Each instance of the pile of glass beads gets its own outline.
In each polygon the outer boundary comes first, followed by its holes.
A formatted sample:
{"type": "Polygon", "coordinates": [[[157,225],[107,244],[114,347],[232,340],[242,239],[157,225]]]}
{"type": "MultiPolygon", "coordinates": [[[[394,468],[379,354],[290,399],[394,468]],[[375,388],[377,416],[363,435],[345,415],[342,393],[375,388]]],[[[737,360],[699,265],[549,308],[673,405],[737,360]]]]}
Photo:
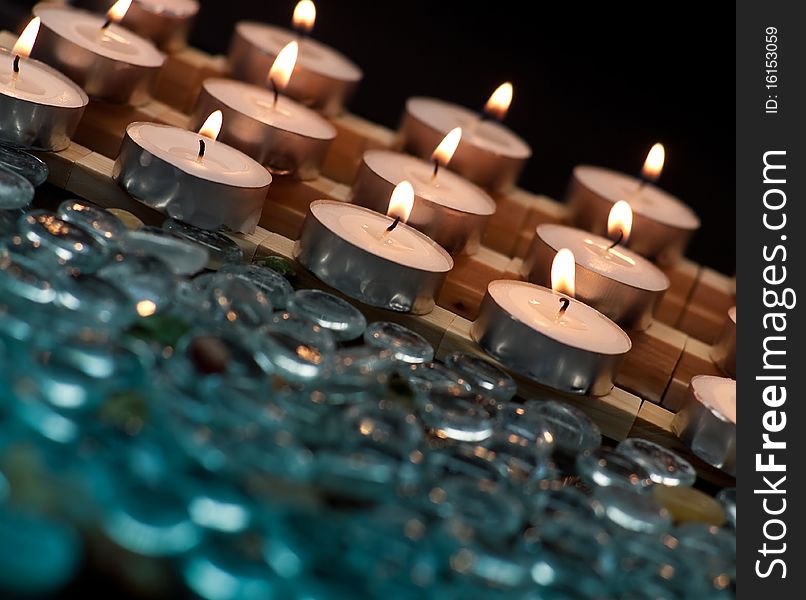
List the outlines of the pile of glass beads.
{"type": "Polygon", "coordinates": [[[258,599],[515,599],[519,600],[672,599],[722,600],[735,597],[735,490],[725,490],[715,499],[692,488],[697,474],[683,458],[646,440],[631,439],[606,448],[596,425],[573,406],[551,398],[516,399],[513,379],[492,364],[471,354],[453,353],[436,362],[432,345],[417,333],[390,322],[369,323],[353,305],[324,291],[293,288],[293,266],[277,258],[246,266],[239,247],[224,234],[199,231],[178,222],[132,230],[115,214],[80,200],[66,200],[53,212],[24,205],[0,211],[0,539],[0,594],[48,595],[100,574],[134,595],[199,597],[211,600],[258,599]]]}

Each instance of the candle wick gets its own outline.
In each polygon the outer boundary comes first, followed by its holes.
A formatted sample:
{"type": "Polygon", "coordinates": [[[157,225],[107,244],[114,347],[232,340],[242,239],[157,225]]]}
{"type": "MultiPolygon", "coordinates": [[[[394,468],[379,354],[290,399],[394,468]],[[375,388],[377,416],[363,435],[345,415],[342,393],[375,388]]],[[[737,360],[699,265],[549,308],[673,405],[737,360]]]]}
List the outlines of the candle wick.
{"type": "Polygon", "coordinates": [[[431,178],[432,182],[437,176],[439,171],[440,165],[440,164],[439,160],[434,160],[434,166],[431,178]]]}
{"type": "Polygon", "coordinates": [[[199,150],[197,158],[197,162],[203,162],[203,159],[205,155],[206,149],[206,144],[204,140],[203,139],[199,139],[199,150]]]}
{"type": "Polygon", "coordinates": [[[559,298],[561,306],[556,316],[556,320],[561,319],[570,305],[570,299],[563,297],[559,298]]]}
{"type": "Polygon", "coordinates": [[[13,60],[13,72],[15,75],[19,74],[20,70],[20,62],[21,56],[16,54],[13,60]]]}
{"type": "Polygon", "coordinates": [[[107,18],[103,24],[101,28],[101,30],[106,30],[112,24],[112,20],[107,18]]]}
{"type": "Polygon", "coordinates": [[[272,108],[276,107],[278,100],[279,95],[279,91],[277,86],[273,78],[271,77],[270,76],[269,80],[273,94],[273,101],[272,108]]]}
{"type": "Polygon", "coordinates": [[[612,250],[613,248],[619,244],[620,244],[623,239],[624,235],[624,231],[620,230],[617,238],[608,248],[608,250],[612,250]]]}
{"type": "Polygon", "coordinates": [[[386,232],[386,233],[390,233],[396,228],[400,221],[400,217],[396,216],[391,224],[387,227],[386,232]]]}

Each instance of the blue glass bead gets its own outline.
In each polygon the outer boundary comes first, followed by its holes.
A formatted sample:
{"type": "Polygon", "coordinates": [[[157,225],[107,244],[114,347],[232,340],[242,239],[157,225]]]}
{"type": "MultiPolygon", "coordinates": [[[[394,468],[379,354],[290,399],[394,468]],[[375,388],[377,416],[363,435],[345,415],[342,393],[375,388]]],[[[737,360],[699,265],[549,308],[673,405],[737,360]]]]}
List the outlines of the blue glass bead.
{"type": "Polygon", "coordinates": [[[653,482],[668,486],[690,486],[694,484],[697,476],[696,471],[690,463],[672,451],[651,441],[639,438],[627,438],[617,446],[616,451],[632,459],[646,470],[653,482]]]}
{"type": "Polygon", "coordinates": [[[536,482],[552,474],[552,463],[550,459],[550,452],[543,452],[535,443],[533,438],[528,438],[496,428],[495,433],[489,438],[481,442],[482,446],[494,454],[496,461],[504,465],[507,471],[509,480],[514,483],[536,482]]]}
{"type": "Polygon", "coordinates": [[[733,580],[736,576],[736,532],[725,528],[720,528],[699,523],[692,523],[678,526],[674,532],[679,542],[679,552],[695,564],[712,578],[725,574],[733,580]]]}
{"type": "Polygon", "coordinates": [[[49,173],[48,166],[39,158],[23,150],[0,145],[0,166],[23,177],[30,182],[32,186],[37,187],[43,183],[48,179],[49,173]]]}
{"type": "Polygon", "coordinates": [[[11,236],[18,231],[18,224],[20,217],[26,212],[22,209],[6,210],[0,209],[0,239],[11,236]]]}
{"type": "Polygon", "coordinates": [[[227,273],[207,273],[193,280],[193,286],[206,301],[205,316],[214,322],[254,329],[270,322],[273,314],[272,307],[266,296],[256,287],[246,280],[227,273]]]}
{"type": "Polygon", "coordinates": [[[64,220],[75,224],[104,240],[114,241],[120,239],[127,230],[125,224],[116,216],[104,209],[93,205],[81,200],[66,200],[59,205],[57,213],[64,220]]]}
{"type": "Polygon", "coordinates": [[[498,417],[496,408],[481,397],[470,393],[456,394],[439,390],[432,392],[428,397],[417,397],[418,413],[425,425],[429,428],[440,438],[466,442],[479,442],[491,437],[498,417]]]}
{"type": "Polygon", "coordinates": [[[389,322],[374,322],[366,328],[363,338],[366,344],[379,349],[393,352],[395,359],[400,361],[414,364],[433,361],[434,355],[434,349],[422,336],[398,324],[389,322]]]}
{"type": "Polygon", "coordinates": [[[20,218],[19,231],[22,240],[20,250],[53,269],[63,266],[89,273],[93,272],[108,260],[111,250],[108,242],[92,235],[84,228],[73,223],[66,221],[54,213],[41,210],[34,210],[20,218]]]}
{"type": "Polygon", "coordinates": [[[29,512],[20,512],[0,507],[0,538],[3,542],[0,546],[0,590],[9,595],[43,595],[53,594],[68,584],[76,574],[80,565],[82,548],[78,534],[69,526],[29,512]]]}
{"type": "MultiPolygon", "coordinates": [[[[536,527],[527,530],[522,536],[521,545],[525,551],[538,556],[551,556],[561,559],[565,566],[570,566],[579,574],[591,571],[603,575],[613,573],[615,566],[611,546],[611,537],[607,530],[594,520],[563,515],[541,521],[536,527]]],[[[544,586],[550,582],[538,581],[544,586]]]]}
{"type": "Polygon", "coordinates": [[[58,296],[57,304],[63,311],[63,317],[54,323],[54,327],[61,331],[71,333],[87,331],[119,332],[131,324],[137,317],[135,305],[127,295],[117,285],[95,276],[85,275],[70,279],[71,285],[58,296]]]}
{"type": "Polygon", "coordinates": [[[615,487],[598,487],[595,492],[595,498],[600,508],[602,516],[612,523],[625,529],[641,533],[658,534],[667,531],[671,526],[671,516],[668,510],[664,508],[656,502],[652,495],[646,494],[640,494],[633,491],[615,487]]]}
{"type": "Polygon", "coordinates": [[[155,257],[144,255],[116,253],[109,262],[96,271],[96,276],[116,286],[120,282],[126,282],[123,290],[129,297],[133,303],[138,316],[145,318],[160,312],[166,307],[171,305],[176,288],[176,281],[175,276],[168,266],[162,260],[155,257]]]}
{"type": "Polygon", "coordinates": [[[360,311],[347,301],[337,296],[320,290],[308,289],[296,291],[289,299],[287,305],[288,311],[304,317],[316,323],[322,328],[330,331],[336,341],[348,341],[358,338],[363,334],[367,324],[365,317],[360,311]]]}
{"type": "Polygon", "coordinates": [[[449,354],[444,358],[445,365],[462,376],[473,388],[474,393],[485,395],[502,402],[510,400],[517,391],[517,386],[511,376],[488,361],[478,356],[457,351],[449,354]]]}
{"type": "Polygon", "coordinates": [[[364,446],[350,449],[335,448],[319,450],[316,455],[316,483],[329,493],[342,497],[365,500],[387,498],[394,494],[399,481],[401,465],[400,458],[378,449],[364,446]]]}
{"type": "MultiPolygon", "coordinates": [[[[497,460],[494,453],[481,446],[469,444],[451,444],[443,448],[435,449],[425,453],[424,467],[431,479],[438,484],[447,478],[466,478],[473,481],[486,481],[490,483],[505,482],[509,474],[506,465],[497,460]]],[[[435,510],[442,515],[445,504],[438,496],[429,496],[429,500],[433,505],[428,510],[435,510]]]]}
{"type": "Polygon", "coordinates": [[[142,228],[134,231],[129,231],[120,239],[120,245],[124,253],[131,253],[152,256],[162,260],[177,275],[192,275],[203,269],[208,264],[208,251],[201,246],[191,243],[158,229],[142,228]]]}
{"type": "Polygon", "coordinates": [[[523,526],[524,508],[520,500],[508,492],[502,486],[486,480],[474,480],[463,477],[452,477],[441,482],[428,493],[432,495],[442,492],[445,498],[443,503],[450,518],[461,522],[486,541],[502,541],[514,535],[523,526]]]}
{"type": "Polygon", "coordinates": [[[6,210],[22,208],[29,205],[33,199],[34,195],[34,188],[30,181],[16,172],[4,166],[0,165],[0,209],[6,210]]]}
{"type": "Polygon", "coordinates": [[[286,278],[279,273],[269,268],[257,265],[244,265],[228,264],[223,266],[220,272],[232,274],[248,281],[262,291],[275,309],[286,309],[289,297],[295,292],[286,278]]]}
{"type": "Polygon", "coordinates": [[[413,364],[403,364],[399,370],[399,372],[415,390],[423,394],[438,392],[445,394],[470,394],[472,390],[470,384],[459,374],[441,363],[432,362],[413,364]]]}
{"type": "Polygon", "coordinates": [[[132,486],[122,490],[116,503],[109,507],[102,519],[102,528],[107,537],[123,548],[137,555],[152,557],[164,557],[180,555],[197,546],[202,537],[200,528],[191,520],[186,507],[186,500],[178,493],[165,486],[153,487],[132,486]]]}
{"type": "Polygon", "coordinates": [[[592,498],[578,489],[571,487],[564,487],[557,489],[551,488],[534,493],[526,498],[530,522],[537,524],[547,520],[562,518],[568,518],[582,520],[592,520],[596,518],[598,506],[592,498]]]}
{"type": "Polygon", "coordinates": [[[389,377],[396,368],[396,363],[390,351],[379,351],[373,348],[365,346],[338,349],[334,355],[333,368],[330,376],[323,386],[323,393],[328,404],[350,405],[380,398],[383,394],[389,381],[389,377]]]}
{"type": "Polygon", "coordinates": [[[243,262],[243,251],[231,238],[219,232],[201,229],[174,219],[168,219],[162,223],[162,229],[179,238],[204,248],[208,253],[208,260],[207,269],[218,269],[227,264],[237,264],[243,262]]]}
{"type": "Polygon", "coordinates": [[[593,450],[601,445],[601,433],[599,428],[585,413],[573,406],[564,402],[553,400],[529,400],[525,405],[529,413],[539,415],[547,425],[553,437],[555,451],[562,455],[573,457],[586,450],[593,450]]]}
{"type": "Polygon", "coordinates": [[[274,373],[290,381],[302,383],[312,381],[324,375],[331,367],[336,344],[331,333],[306,319],[286,312],[274,315],[269,323],[258,330],[258,342],[264,358],[273,368],[274,373]]]}
{"type": "Polygon", "coordinates": [[[547,421],[537,412],[532,410],[530,406],[508,402],[498,406],[498,414],[499,428],[502,434],[510,437],[513,444],[528,447],[542,459],[546,459],[553,451],[555,439],[547,421]]]}
{"type": "Polygon", "coordinates": [[[639,492],[648,491],[652,482],[646,470],[631,459],[606,448],[601,448],[594,450],[588,450],[577,456],[576,465],[579,475],[585,483],[591,486],[618,487],[639,492]]]}
{"type": "Polygon", "coordinates": [[[423,437],[423,431],[422,426],[415,415],[390,402],[384,401],[378,404],[369,404],[352,407],[344,414],[342,430],[344,434],[343,445],[350,445],[358,443],[373,446],[395,446],[400,448],[404,451],[410,451],[418,446],[423,437]]]}
{"type": "Polygon", "coordinates": [[[251,518],[251,510],[247,498],[232,485],[222,480],[210,478],[191,480],[181,484],[189,497],[188,510],[190,517],[195,524],[204,529],[228,533],[236,533],[244,531],[249,526],[251,518]]]}
{"type": "Polygon", "coordinates": [[[728,521],[732,527],[736,528],[736,507],[737,493],[736,488],[728,488],[721,491],[716,495],[716,499],[722,504],[728,521]]]}

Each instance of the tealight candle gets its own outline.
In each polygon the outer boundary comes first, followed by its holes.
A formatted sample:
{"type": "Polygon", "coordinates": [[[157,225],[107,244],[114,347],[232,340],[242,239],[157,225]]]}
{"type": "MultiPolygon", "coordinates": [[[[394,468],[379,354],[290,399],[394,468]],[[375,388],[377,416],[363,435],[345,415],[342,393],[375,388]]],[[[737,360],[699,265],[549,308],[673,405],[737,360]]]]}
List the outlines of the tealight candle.
{"type": "Polygon", "coordinates": [[[39,42],[33,52],[35,57],[52,66],[82,86],[91,97],[115,103],[142,104],[148,100],[151,83],[165,60],[165,56],[148,41],[134,33],[116,24],[124,15],[131,0],[118,0],[104,17],[64,5],[43,3],[34,6],[34,14],[41,18],[42,26],[39,42]]]}
{"type": "Polygon", "coordinates": [[[396,188],[389,205],[389,217],[363,207],[337,201],[319,200],[311,203],[302,228],[301,236],[294,249],[294,255],[300,263],[324,282],[345,294],[366,304],[400,312],[424,314],[433,310],[436,296],[447,273],[453,268],[453,260],[446,251],[422,233],[405,224],[407,213],[412,207],[414,192],[409,182],[403,182],[396,188]]]}
{"type": "Polygon", "coordinates": [[[736,307],[729,308],[727,321],[719,338],[710,351],[710,355],[716,365],[725,373],[729,376],[735,378],[736,372],[736,307]]]}
{"type": "MultiPolygon", "coordinates": [[[[544,224],[537,227],[530,249],[523,263],[522,273],[528,281],[544,285],[549,282],[552,262],[558,251],[565,247],[573,252],[576,263],[576,298],[598,310],[623,327],[642,331],[652,323],[655,308],[670,285],[668,277],[651,262],[610,240],[579,229],[553,224],[544,224]]],[[[618,238],[624,243],[629,237],[629,227],[623,222],[618,238]]],[[[629,211],[626,203],[616,203],[614,210],[623,206],[629,211]]]]}
{"type": "Polygon", "coordinates": [[[214,110],[221,110],[226,124],[221,136],[222,141],[242,151],[265,166],[275,175],[290,175],[303,180],[317,177],[330,144],[336,136],[336,128],[320,115],[279,93],[287,89],[297,56],[298,43],[292,42],[280,52],[267,77],[273,87],[272,91],[250,84],[231,80],[215,78],[204,80],[190,124],[195,128],[214,110]]]}
{"type": "Polygon", "coordinates": [[[371,150],[365,153],[350,195],[350,202],[381,212],[385,211],[392,189],[404,180],[411,182],[415,191],[414,206],[406,223],[424,233],[452,254],[473,254],[478,250],[483,232],[489,217],[495,213],[496,205],[490,196],[478,187],[452,172],[439,168],[449,163],[461,136],[461,129],[456,129],[449,133],[433,153],[431,164],[414,157],[389,151],[371,150]]]}
{"type": "Polygon", "coordinates": [[[198,134],[175,127],[151,123],[137,122],[129,124],[113,169],[113,179],[137,200],[176,219],[197,227],[214,230],[223,226],[235,231],[252,232],[258,223],[271,179],[270,174],[258,163],[239,151],[215,140],[221,125],[221,113],[214,113],[198,134]]]}
{"type": "Polygon", "coordinates": [[[287,90],[290,97],[329,116],[337,115],[343,111],[344,105],[354,91],[363,76],[362,71],[351,61],[335,50],[308,37],[315,21],[315,8],[311,0],[302,0],[295,9],[293,23],[296,32],[257,22],[237,22],[229,53],[228,61],[235,78],[259,85],[266,85],[265,76],[281,49],[295,39],[300,42],[300,52],[293,79],[287,90]]]}
{"type": "Polygon", "coordinates": [[[628,201],[634,213],[634,232],[629,242],[629,248],[651,260],[663,265],[673,264],[681,258],[692,235],[700,227],[700,220],[692,210],[677,198],[649,183],[657,180],[662,170],[665,154],[661,145],[656,144],[647,157],[640,179],[599,167],[583,165],[575,167],[567,195],[567,199],[573,214],[573,221],[576,226],[601,235],[607,231],[607,219],[613,204],[619,200],[628,201]]]}
{"type": "Polygon", "coordinates": [[[621,328],[596,310],[573,298],[574,257],[568,249],[564,249],[557,254],[552,282],[554,290],[525,282],[505,280],[492,281],[488,286],[477,320],[471,326],[471,336],[485,351],[508,367],[546,386],[568,393],[598,396],[607,394],[612,388],[622,359],[631,347],[631,340],[621,328]]]}
{"type": "MultiPolygon", "coordinates": [[[[199,2],[195,0],[134,0],[120,24],[141,36],[150,40],[158,47],[165,50],[175,50],[184,47],[193,21],[199,10],[199,2]]],[[[92,11],[101,12],[106,10],[113,4],[113,0],[79,0],[75,5],[92,11]]]]}
{"type": "Polygon", "coordinates": [[[672,422],[672,429],[679,438],[690,447],[694,454],[709,464],[722,470],[731,475],[735,475],[736,429],[736,380],[706,375],[692,377],[688,390],[687,400],[672,422]]]}
{"type": "Polygon", "coordinates": [[[513,188],[526,161],[531,155],[531,149],[526,142],[496,120],[502,120],[508,110],[512,95],[512,86],[507,83],[499,87],[491,97],[481,115],[463,107],[430,98],[418,97],[410,98],[407,102],[400,129],[403,148],[416,156],[428,158],[436,145],[448,132],[456,127],[463,127],[464,134],[449,168],[482,187],[495,192],[505,192],[513,188]]]}
{"type": "Polygon", "coordinates": [[[59,72],[40,62],[27,58],[34,44],[41,21],[35,17],[28,25],[11,51],[0,50],[0,142],[13,146],[49,151],[62,150],[68,146],[88,103],[88,98],[82,89],[59,72]]]}

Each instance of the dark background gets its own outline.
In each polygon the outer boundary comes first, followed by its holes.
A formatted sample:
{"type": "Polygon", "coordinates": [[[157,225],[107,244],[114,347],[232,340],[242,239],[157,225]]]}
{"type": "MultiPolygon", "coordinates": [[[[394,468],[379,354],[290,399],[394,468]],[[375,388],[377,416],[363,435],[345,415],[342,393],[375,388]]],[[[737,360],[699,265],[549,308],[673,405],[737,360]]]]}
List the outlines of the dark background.
{"type": "MultiPolygon", "coordinates": [[[[735,54],[734,4],[725,2],[551,2],[483,2],[423,0],[361,2],[357,0],[317,0],[318,17],[313,36],[341,50],[363,68],[365,76],[350,107],[356,114],[395,128],[407,96],[426,95],[480,108],[494,88],[505,79],[514,82],[515,98],[506,123],[530,143],[535,153],[522,176],[523,187],[561,199],[573,165],[588,162],[637,174],[650,146],[660,140],[667,148],[667,164],[659,184],[691,205],[702,218],[703,226],[688,251],[692,259],[731,274],[735,271],[735,54]]],[[[209,52],[226,52],[234,22],[244,19],[289,24],[295,0],[204,0],[190,43],[209,52]]],[[[28,15],[29,0],[0,0],[0,26],[19,31],[28,15]]]]}

